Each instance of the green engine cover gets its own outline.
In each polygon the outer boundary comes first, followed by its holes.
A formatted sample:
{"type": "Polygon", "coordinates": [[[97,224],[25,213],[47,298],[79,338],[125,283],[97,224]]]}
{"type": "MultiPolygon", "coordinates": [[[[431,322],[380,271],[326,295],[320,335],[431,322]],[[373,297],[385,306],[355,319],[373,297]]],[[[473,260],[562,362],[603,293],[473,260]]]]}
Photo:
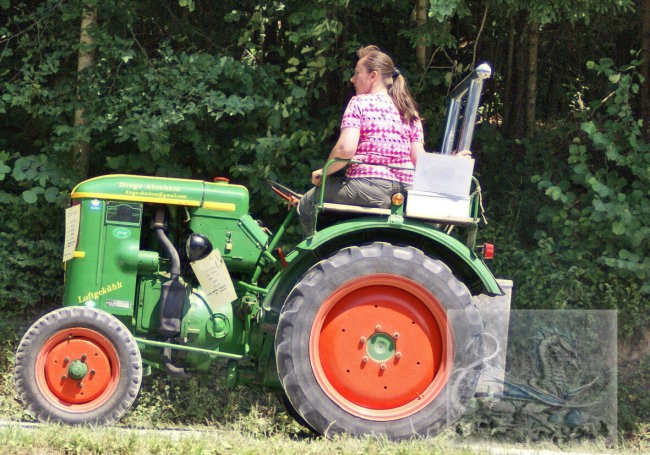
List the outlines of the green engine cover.
{"type": "Polygon", "coordinates": [[[116,201],[107,201],[96,199],[85,199],[80,202],[80,221],[78,240],[73,258],[66,262],[66,283],[64,295],[64,305],[86,305],[99,308],[118,316],[123,316],[126,323],[130,325],[133,312],[138,270],[143,271],[155,271],[158,267],[158,253],[140,250],[140,239],[143,207],[141,203],[116,201]]]}

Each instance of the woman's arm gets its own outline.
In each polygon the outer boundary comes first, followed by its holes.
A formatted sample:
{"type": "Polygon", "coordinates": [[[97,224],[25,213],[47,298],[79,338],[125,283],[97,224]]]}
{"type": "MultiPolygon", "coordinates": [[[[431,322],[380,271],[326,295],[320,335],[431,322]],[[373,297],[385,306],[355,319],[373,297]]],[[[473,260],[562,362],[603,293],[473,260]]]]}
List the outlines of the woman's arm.
{"type": "MultiPolygon", "coordinates": [[[[356,153],[361,131],[357,128],[343,128],[335,145],[329,155],[327,161],[337,158],[344,159],[352,159],[356,153]]],[[[329,166],[327,174],[329,175],[342,169],[348,164],[345,162],[336,162],[329,166]]],[[[322,168],[312,172],[312,183],[319,186],[322,178],[322,168]]]]}
{"type": "Polygon", "coordinates": [[[425,152],[424,145],[422,142],[411,142],[410,157],[411,160],[414,166],[416,165],[417,155],[425,152]]]}

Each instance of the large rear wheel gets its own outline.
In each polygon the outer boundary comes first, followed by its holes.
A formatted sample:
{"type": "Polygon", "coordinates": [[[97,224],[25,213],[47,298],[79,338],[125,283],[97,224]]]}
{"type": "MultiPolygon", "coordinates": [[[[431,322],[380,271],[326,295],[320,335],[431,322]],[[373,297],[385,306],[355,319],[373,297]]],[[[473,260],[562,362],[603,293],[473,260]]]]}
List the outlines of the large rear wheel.
{"type": "Polygon", "coordinates": [[[116,421],[130,408],[138,394],[142,379],[142,363],[139,349],[129,330],[117,319],[104,311],[87,307],[66,307],[52,311],[34,323],[23,337],[16,353],[15,378],[18,391],[22,401],[39,421],[55,421],[70,424],[106,424],[116,421]]]}
{"type": "Polygon", "coordinates": [[[392,439],[435,435],[460,415],[467,400],[473,395],[481,363],[481,320],[466,287],[455,278],[448,267],[411,247],[399,247],[384,243],[375,243],[367,246],[347,248],[316,264],[300,279],[289,295],[281,312],[276,338],[276,351],[279,376],[290,403],[312,428],[324,435],[340,433],[384,435],[392,439]]]}

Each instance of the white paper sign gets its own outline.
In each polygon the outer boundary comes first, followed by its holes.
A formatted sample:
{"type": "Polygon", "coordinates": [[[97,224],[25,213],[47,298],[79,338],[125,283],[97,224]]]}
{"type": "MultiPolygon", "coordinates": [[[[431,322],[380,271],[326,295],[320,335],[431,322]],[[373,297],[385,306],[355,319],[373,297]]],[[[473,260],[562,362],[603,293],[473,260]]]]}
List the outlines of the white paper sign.
{"type": "Polygon", "coordinates": [[[228,304],[237,299],[236,293],[228,271],[219,251],[215,249],[206,258],[191,263],[192,268],[203,290],[212,309],[216,310],[220,306],[224,304],[228,304]]]}
{"type": "Polygon", "coordinates": [[[63,256],[63,263],[73,258],[77,243],[79,231],[81,204],[76,204],[66,209],[65,214],[65,234],[63,256]]]}

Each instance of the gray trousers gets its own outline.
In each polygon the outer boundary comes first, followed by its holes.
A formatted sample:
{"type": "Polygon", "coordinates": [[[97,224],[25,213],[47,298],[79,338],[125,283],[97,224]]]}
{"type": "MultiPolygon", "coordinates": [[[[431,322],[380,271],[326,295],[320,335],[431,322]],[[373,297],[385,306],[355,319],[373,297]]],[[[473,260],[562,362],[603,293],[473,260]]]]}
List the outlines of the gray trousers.
{"type": "MultiPolygon", "coordinates": [[[[405,193],[411,187],[400,182],[374,178],[361,178],[329,177],[326,180],[323,200],[326,202],[371,207],[389,208],[392,194],[399,192],[405,193]]],[[[306,192],[299,202],[297,210],[304,233],[307,237],[312,234],[314,229],[315,209],[320,192],[320,187],[315,187],[306,192]]]]}

